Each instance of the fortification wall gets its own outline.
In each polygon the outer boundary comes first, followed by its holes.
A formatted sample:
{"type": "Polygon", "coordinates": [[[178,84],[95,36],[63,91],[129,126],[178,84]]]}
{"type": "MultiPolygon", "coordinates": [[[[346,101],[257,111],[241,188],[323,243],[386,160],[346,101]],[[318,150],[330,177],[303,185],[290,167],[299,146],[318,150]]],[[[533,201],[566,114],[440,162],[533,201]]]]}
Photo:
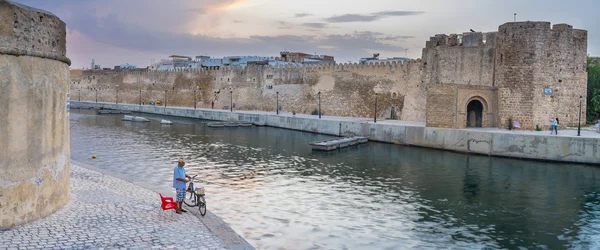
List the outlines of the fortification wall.
{"type": "Polygon", "coordinates": [[[378,102],[378,118],[392,117],[395,113],[398,119],[410,121],[427,121],[427,126],[452,127],[456,128],[465,127],[468,100],[480,100],[487,110],[483,116],[482,125],[488,127],[507,127],[509,119],[518,120],[524,129],[533,129],[538,125],[546,129],[551,117],[558,117],[563,125],[575,125],[578,119],[579,95],[587,96],[587,76],[585,70],[587,43],[587,31],[577,30],[566,24],[559,24],[551,28],[549,22],[512,22],[500,26],[498,32],[485,33],[475,32],[447,35],[437,35],[428,40],[422,54],[422,58],[403,63],[370,64],[366,65],[348,64],[297,67],[291,66],[255,66],[169,72],[138,72],[86,71],[81,74],[73,74],[71,87],[85,100],[94,100],[97,91],[99,101],[115,102],[119,91],[119,102],[132,103],[161,99],[172,105],[193,107],[195,101],[199,107],[209,107],[214,100],[216,108],[228,109],[233,104],[240,110],[276,111],[277,95],[283,112],[311,113],[318,109],[319,93],[322,111],[329,115],[363,117],[373,117],[376,94],[378,102]],[[455,98],[453,112],[447,112],[449,103],[441,100],[451,96],[455,98]],[[544,94],[544,88],[553,89],[552,95],[544,94]]]}
{"type": "Polygon", "coordinates": [[[237,110],[258,110],[275,112],[278,92],[279,104],[284,112],[310,113],[318,109],[320,91],[321,110],[329,115],[364,117],[372,117],[377,93],[378,113],[379,118],[391,117],[393,108],[399,120],[425,121],[426,93],[426,85],[422,83],[423,72],[420,59],[408,62],[368,65],[344,64],[321,66],[287,67],[256,66],[240,67],[224,67],[220,69],[194,70],[167,72],[155,72],[85,71],[80,75],[72,75],[71,80],[73,99],[93,101],[97,100],[103,102],[116,102],[118,92],[118,103],[138,103],[140,99],[146,103],[157,100],[164,102],[166,93],[167,105],[194,107],[194,99],[199,107],[210,107],[211,102],[215,101],[215,108],[228,108],[233,102],[237,110]]]}
{"type": "Polygon", "coordinates": [[[494,50],[495,33],[491,33],[472,32],[459,35],[455,34],[447,35],[442,34],[432,37],[426,42],[426,46],[423,50],[423,58],[426,77],[425,82],[432,84],[457,84],[468,85],[493,86],[494,50]]]}
{"type": "Polygon", "coordinates": [[[69,88],[68,81],[68,66],[70,62],[65,56],[65,23],[50,13],[7,1],[0,1],[0,68],[0,108],[0,183],[0,229],[25,223],[49,215],[62,207],[70,199],[69,174],[70,154],[68,118],[66,111],[66,99],[69,88]]]}
{"type": "Polygon", "coordinates": [[[582,110],[581,120],[585,123],[586,117],[587,77],[586,67],[587,57],[587,31],[573,29],[571,25],[563,24],[553,25],[549,38],[547,47],[545,64],[541,73],[538,77],[541,83],[536,86],[536,93],[543,93],[543,88],[549,88],[553,89],[552,95],[548,95],[536,94],[536,103],[540,105],[534,105],[534,115],[539,122],[548,121],[548,111],[554,111],[554,116],[559,118],[561,125],[574,126],[578,125],[579,113],[579,96],[583,97],[581,110],[582,110]]]}
{"type": "MultiPolygon", "coordinates": [[[[585,71],[587,44],[587,32],[580,30],[573,30],[571,26],[563,24],[558,24],[551,28],[549,22],[516,22],[501,25],[497,34],[496,67],[496,79],[499,90],[499,110],[500,126],[505,127],[510,118],[519,120],[524,128],[533,129],[538,125],[547,129],[551,118],[558,117],[562,125],[572,126],[577,124],[579,108],[579,95],[585,98],[587,90],[587,75],[585,71]],[[552,89],[553,94],[544,94],[544,88],[552,89]]],[[[585,99],[581,109],[585,110],[585,99]]],[[[581,117],[585,121],[585,111],[581,117]]]]}

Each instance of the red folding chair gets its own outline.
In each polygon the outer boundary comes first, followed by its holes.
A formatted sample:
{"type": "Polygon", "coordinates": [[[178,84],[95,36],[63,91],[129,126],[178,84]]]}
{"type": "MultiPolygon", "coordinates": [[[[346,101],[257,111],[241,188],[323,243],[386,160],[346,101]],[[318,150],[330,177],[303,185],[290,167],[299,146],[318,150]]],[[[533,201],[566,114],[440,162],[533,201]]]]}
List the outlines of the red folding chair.
{"type": "Polygon", "coordinates": [[[172,197],[165,197],[161,194],[159,193],[161,200],[161,209],[162,211],[169,210],[176,210],[177,206],[176,203],[172,197]]]}

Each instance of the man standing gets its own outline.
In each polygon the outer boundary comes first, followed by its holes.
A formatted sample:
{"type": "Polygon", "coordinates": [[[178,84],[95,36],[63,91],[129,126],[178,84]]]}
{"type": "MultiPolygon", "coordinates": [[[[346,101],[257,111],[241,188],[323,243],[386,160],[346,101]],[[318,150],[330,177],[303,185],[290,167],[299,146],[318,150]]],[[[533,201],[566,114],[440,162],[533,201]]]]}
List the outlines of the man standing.
{"type": "Polygon", "coordinates": [[[211,104],[211,109],[214,109],[214,101],[212,101],[211,104]]]}
{"type": "Polygon", "coordinates": [[[189,180],[185,178],[190,178],[190,176],[186,174],[184,167],[185,163],[182,159],[180,159],[177,166],[175,167],[174,172],[173,182],[173,186],[176,190],[176,202],[177,206],[176,209],[176,213],[180,214],[187,211],[182,208],[183,200],[185,199],[186,191],[186,184],[189,180]]]}

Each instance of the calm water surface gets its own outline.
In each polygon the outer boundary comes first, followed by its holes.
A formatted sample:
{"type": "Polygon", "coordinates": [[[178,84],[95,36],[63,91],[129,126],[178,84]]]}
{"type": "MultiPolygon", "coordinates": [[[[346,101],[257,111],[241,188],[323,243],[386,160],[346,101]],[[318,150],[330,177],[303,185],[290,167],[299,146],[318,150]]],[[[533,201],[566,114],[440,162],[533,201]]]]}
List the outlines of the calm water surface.
{"type": "Polygon", "coordinates": [[[312,152],[308,143],[333,137],[267,127],[239,128],[208,128],[203,120],[168,117],[175,125],[160,125],[161,116],[143,115],[153,120],[149,123],[122,122],[119,115],[98,116],[88,110],[73,110],[71,114],[71,147],[73,159],[121,175],[131,177],[162,189],[170,189],[176,158],[186,158],[188,174],[199,174],[206,183],[208,209],[219,216],[258,249],[419,249],[442,248],[466,249],[497,248],[562,249],[567,248],[600,249],[600,167],[546,163],[460,154],[372,142],[361,146],[330,153],[312,152]],[[98,159],[92,161],[91,154],[96,154],[98,159]]]}

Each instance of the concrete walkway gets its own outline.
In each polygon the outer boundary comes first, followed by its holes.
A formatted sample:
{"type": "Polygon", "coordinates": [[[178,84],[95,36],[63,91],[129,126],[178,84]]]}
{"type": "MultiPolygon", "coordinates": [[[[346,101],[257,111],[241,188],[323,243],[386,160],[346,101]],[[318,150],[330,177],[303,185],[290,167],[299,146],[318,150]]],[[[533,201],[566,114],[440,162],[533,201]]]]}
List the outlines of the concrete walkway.
{"type": "MultiPolygon", "coordinates": [[[[528,130],[510,130],[498,128],[465,128],[459,130],[476,131],[482,131],[496,133],[517,134],[540,135],[549,135],[549,130],[538,131],[528,130]]],[[[331,121],[341,121],[373,124],[375,123],[373,117],[354,117],[332,116],[328,116],[322,115],[320,120],[331,121]]],[[[376,124],[402,126],[423,127],[427,126],[425,122],[378,119],[376,124]]],[[[600,133],[596,133],[595,128],[591,125],[586,125],[582,124],[581,133],[581,137],[586,138],[600,138],[600,133]]],[[[280,112],[279,116],[284,117],[293,117],[318,120],[318,115],[302,114],[296,114],[295,116],[288,112],[280,112]]],[[[233,112],[241,114],[262,115],[275,115],[275,112],[256,111],[238,110],[233,109],[233,112]]],[[[577,128],[560,129],[558,136],[577,136],[577,128]]],[[[207,111],[228,112],[230,111],[222,109],[197,108],[197,110],[207,111]]],[[[175,108],[185,110],[194,110],[194,107],[168,106],[170,108],[175,108]]],[[[113,104],[115,103],[103,102],[97,102],[100,104],[113,104]]],[[[136,106],[135,104],[120,104],[123,105],[131,105],[136,106]]],[[[94,103],[87,101],[81,101],[83,102],[94,103]]],[[[154,106],[152,105],[142,105],[145,106],[154,106]]]]}
{"type": "MultiPolygon", "coordinates": [[[[475,131],[482,131],[496,133],[517,134],[540,135],[548,135],[550,134],[549,130],[538,131],[528,130],[512,130],[497,128],[465,128],[460,130],[475,131]]],[[[339,121],[347,121],[363,123],[375,124],[374,118],[354,117],[328,116],[323,115],[320,120],[339,121]]],[[[425,127],[427,123],[412,121],[393,120],[379,119],[378,117],[376,124],[402,126],[425,127]]],[[[580,137],[587,138],[600,138],[600,133],[596,133],[594,126],[582,125],[580,137]]],[[[564,136],[573,137],[577,136],[577,128],[568,127],[568,128],[559,130],[558,136],[564,136]]],[[[294,117],[312,119],[318,119],[318,115],[298,114],[294,116],[290,113],[286,113],[280,112],[279,116],[286,117],[294,117]]],[[[246,111],[234,110],[234,112],[245,114],[264,114],[273,115],[275,112],[246,111]]],[[[192,109],[194,108],[182,107],[176,107],[183,109],[192,109]]],[[[199,110],[209,110],[211,109],[199,108],[199,110]]]]}
{"type": "Polygon", "coordinates": [[[375,141],[477,154],[496,156],[576,163],[600,164],[600,135],[584,129],[582,136],[576,136],[576,130],[560,130],[558,136],[550,135],[549,131],[536,131],[510,130],[493,128],[473,128],[461,129],[426,127],[423,122],[416,122],[389,120],[380,120],[375,124],[373,120],[369,118],[340,117],[324,116],[320,119],[315,115],[297,115],[291,118],[289,113],[277,115],[272,112],[238,111],[201,109],[195,110],[191,108],[179,107],[170,107],[144,106],[125,104],[82,102],[72,102],[71,107],[116,109],[144,113],[211,120],[226,121],[241,121],[274,127],[337,136],[363,136],[375,141]]]}
{"type": "MultiPolygon", "coordinates": [[[[549,130],[536,131],[526,130],[511,130],[495,128],[468,128],[463,130],[474,131],[484,131],[494,133],[520,134],[537,135],[551,135],[549,130]]],[[[581,130],[580,137],[585,138],[600,138],[600,133],[595,133],[595,128],[591,127],[582,127],[581,130]]],[[[577,128],[569,128],[565,129],[559,129],[557,136],[562,137],[577,137],[577,128]]]]}
{"type": "Polygon", "coordinates": [[[191,213],[177,214],[171,211],[159,211],[160,199],[158,194],[128,182],[71,164],[71,200],[60,210],[49,216],[22,226],[0,232],[0,249],[70,249],[74,248],[85,249],[95,248],[158,249],[225,249],[224,243],[206,227],[200,219],[191,213]]]}

